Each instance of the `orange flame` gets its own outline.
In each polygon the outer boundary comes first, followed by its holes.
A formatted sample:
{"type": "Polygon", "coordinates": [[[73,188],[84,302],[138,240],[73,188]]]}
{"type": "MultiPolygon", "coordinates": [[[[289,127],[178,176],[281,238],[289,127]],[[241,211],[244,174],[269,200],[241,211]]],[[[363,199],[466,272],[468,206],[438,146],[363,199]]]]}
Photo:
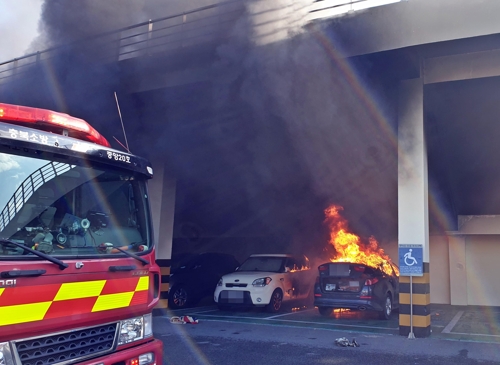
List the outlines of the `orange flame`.
{"type": "MultiPolygon", "coordinates": [[[[392,269],[390,264],[392,262],[389,256],[385,254],[383,249],[379,247],[377,240],[373,236],[369,238],[368,244],[362,242],[359,236],[353,233],[349,232],[347,220],[340,215],[340,211],[344,208],[336,205],[332,205],[325,210],[326,222],[330,228],[330,238],[329,242],[335,249],[336,253],[334,257],[330,259],[333,262],[344,262],[359,263],[374,267],[378,267],[388,274],[392,274],[392,269]]],[[[399,271],[395,265],[393,265],[395,273],[399,276],[399,271]]]]}

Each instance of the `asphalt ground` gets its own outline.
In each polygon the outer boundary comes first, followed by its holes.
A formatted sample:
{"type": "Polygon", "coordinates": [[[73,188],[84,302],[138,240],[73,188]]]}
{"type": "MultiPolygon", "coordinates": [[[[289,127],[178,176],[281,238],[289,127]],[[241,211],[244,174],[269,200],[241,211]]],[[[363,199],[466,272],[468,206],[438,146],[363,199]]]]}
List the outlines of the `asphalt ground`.
{"type": "MultiPolygon", "coordinates": [[[[164,353],[163,364],[233,365],[278,364],[298,365],[307,364],[378,365],[397,364],[420,365],[479,365],[500,364],[500,343],[449,340],[438,338],[425,338],[409,339],[398,335],[370,333],[354,330],[327,328],[301,327],[289,322],[279,321],[274,317],[258,324],[250,310],[248,322],[243,322],[234,315],[230,318],[208,317],[209,308],[199,308],[199,324],[172,324],[168,315],[154,317],[154,336],[164,342],[164,353]],[[340,347],[335,342],[343,337],[351,341],[355,339],[360,347],[340,347]]],[[[309,313],[303,310],[302,314],[309,313]]]]}
{"type": "MultiPolygon", "coordinates": [[[[259,324],[296,327],[301,328],[334,330],[373,334],[382,334],[399,336],[399,320],[397,310],[390,320],[380,320],[377,313],[342,310],[338,311],[328,318],[320,315],[315,307],[310,306],[286,307],[279,314],[271,314],[259,308],[245,309],[236,309],[228,311],[219,311],[215,305],[205,302],[204,306],[174,311],[167,310],[160,315],[168,318],[187,315],[196,317],[200,322],[207,321],[219,321],[239,323],[259,324]]],[[[500,343],[500,307],[457,306],[445,305],[431,305],[431,338],[439,339],[465,341],[500,343]]]]}

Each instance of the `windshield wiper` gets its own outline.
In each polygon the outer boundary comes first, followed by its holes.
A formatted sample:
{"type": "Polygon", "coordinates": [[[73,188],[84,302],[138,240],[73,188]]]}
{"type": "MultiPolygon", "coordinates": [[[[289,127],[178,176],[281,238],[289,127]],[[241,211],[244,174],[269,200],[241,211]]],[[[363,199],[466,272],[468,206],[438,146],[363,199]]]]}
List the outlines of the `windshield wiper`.
{"type": "MultiPolygon", "coordinates": [[[[123,253],[128,256],[133,258],[139,261],[144,265],[146,265],[150,264],[150,262],[143,258],[131,252],[124,250],[119,247],[115,246],[109,246],[123,253]]],[[[138,243],[133,243],[136,244],[138,243]]]]}
{"type": "Polygon", "coordinates": [[[0,238],[0,243],[6,245],[13,245],[33,254],[37,256],[45,259],[59,266],[60,269],[63,270],[67,268],[68,264],[65,263],[58,259],[46,254],[39,251],[34,250],[20,243],[3,238],[0,238]]]}

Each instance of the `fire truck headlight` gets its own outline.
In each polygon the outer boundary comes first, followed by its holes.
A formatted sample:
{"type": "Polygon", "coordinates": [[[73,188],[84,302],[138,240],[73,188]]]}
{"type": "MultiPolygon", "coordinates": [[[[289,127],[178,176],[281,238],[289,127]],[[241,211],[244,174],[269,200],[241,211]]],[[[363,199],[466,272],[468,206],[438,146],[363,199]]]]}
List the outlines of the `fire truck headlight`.
{"type": "Polygon", "coordinates": [[[14,362],[10,346],[8,342],[2,342],[4,343],[0,343],[0,365],[14,365],[14,362]]]}
{"type": "Polygon", "coordinates": [[[144,316],[136,317],[121,321],[120,326],[120,332],[119,336],[118,345],[121,345],[140,340],[152,335],[152,317],[150,313],[144,316]]]}

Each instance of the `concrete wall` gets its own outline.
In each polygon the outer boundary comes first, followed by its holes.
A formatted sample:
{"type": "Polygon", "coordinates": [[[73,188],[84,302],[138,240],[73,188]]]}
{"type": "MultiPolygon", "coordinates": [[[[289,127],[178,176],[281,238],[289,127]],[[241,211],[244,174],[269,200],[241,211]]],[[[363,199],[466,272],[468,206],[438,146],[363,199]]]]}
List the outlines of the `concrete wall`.
{"type": "Polygon", "coordinates": [[[450,304],[450,276],[449,253],[449,247],[448,238],[445,236],[430,236],[430,293],[431,303],[442,304],[450,304]]]}
{"type": "Polygon", "coordinates": [[[497,279],[500,277],[500,267],[499,263],[500,255],[500,236],[496,235],[475,235],[466,237],[466,246],[467,290],[467,305],[495,306],[500,306],[500,280],[497,279]]]}
{"type": "MultiPolygon", "coordinates": [[[[459,305],[500,306],[500,281],[496,278],[500,277],[500,266],[498,260],[500,256],[500,231],[498,227],[499,220],[498,216],[479,216],[459,216],[459,224],[460,230],[456,232],[449,232],[447,237],[448,241],[450,305],[459,305]]],[[[431,301],[435,302],[432,296],[432,288],[436,288],[435,293],[442,288],[442,279],[435,275],[431,277],[431,301]],[[438,281],[433,284],[433,279],[438,281]]],[[[435,258],[444,264],[444,249],[441,253],[436,251],[435,258]]],[[[435,265],[431,264],[431,274],[435,265]]]]}

